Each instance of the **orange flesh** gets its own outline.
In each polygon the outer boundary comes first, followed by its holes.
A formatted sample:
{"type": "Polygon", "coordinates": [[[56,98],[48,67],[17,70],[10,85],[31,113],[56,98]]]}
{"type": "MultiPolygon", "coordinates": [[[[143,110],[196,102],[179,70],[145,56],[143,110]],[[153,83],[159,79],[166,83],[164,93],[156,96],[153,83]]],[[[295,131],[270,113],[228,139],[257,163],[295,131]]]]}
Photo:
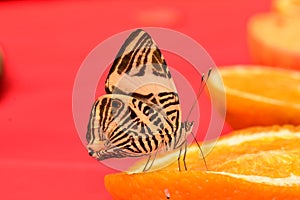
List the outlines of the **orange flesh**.
{"type": "Polygon", "coordinates": [[[206,158],[209,170],[210,171],[206,171],[203,164],[203,160],[199,157],[199,150],[194,146],[189,149],[187,157],[187,161],[188,171],[178,172],[177,162],[164,169],[157,171],[145,173],[130,174],[122,173],[112,174],[105,177],[105,184],[107,189],[111,194],[114,199],[141,199],[166,199],[169,194],[171,200],[188,199],[250,199],[288,199],[300,199],[300,149],[299,145],[300,139],[300,127],[276,127],[255,128],[242,130],[225,137],[219,141],[213,150],[206,158]]]}

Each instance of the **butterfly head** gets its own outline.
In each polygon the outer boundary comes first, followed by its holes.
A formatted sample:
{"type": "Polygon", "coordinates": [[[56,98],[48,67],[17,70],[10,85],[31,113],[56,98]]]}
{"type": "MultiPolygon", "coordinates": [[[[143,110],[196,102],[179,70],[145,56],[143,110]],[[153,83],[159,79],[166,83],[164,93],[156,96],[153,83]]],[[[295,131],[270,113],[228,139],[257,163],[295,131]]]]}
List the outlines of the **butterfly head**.
{"type": "Polygon", "coordinates": [[[193,128],[194,122],[190,121],[192,122],[188,121],[184,121],[186,122],[183,122],[183,127],[187,136],[189,134],[191,133],[193,128]]]}

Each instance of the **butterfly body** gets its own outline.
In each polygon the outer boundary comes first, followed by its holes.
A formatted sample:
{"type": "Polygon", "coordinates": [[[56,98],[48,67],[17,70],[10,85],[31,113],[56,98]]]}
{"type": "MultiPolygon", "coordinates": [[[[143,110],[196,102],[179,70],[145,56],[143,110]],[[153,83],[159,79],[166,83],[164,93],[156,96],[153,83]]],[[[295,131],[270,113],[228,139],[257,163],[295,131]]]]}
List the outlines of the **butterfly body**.
{"type": "Polygon", "coordinates": [[[99,160],[111,158],[136,157],[151,155],[160,150],[165,151],[175,150],[181,148],[186,141],[186,137],[192,132],[193,122],[182,122],[181,112],[178,94],[174,83],[165,61],[160,51],[150,36],[142,30],[137,30],[130,35],[123,45],[116,58],[111,68],[105,84],[105,89],[107,94],[100,96],[94,103],[90,116],[86,138],[88,143],[87,147],[90,155],[99,160]]]}

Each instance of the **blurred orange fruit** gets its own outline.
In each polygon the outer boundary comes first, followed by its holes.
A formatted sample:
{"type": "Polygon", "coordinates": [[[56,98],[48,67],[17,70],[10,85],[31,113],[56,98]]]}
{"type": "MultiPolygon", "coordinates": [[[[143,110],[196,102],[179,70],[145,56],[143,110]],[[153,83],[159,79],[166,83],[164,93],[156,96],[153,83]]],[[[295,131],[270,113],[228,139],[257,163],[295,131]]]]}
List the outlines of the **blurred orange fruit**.
{"type": "Polygon", "coordinates": [[[248,24],[248,44],[250,52],[252,59],[255,64],[259,64],[272,66],[276,66],[296,69],[300,70],[300,18],[288,18],[282,15],[275,13],[265,13],[263,14],[257,14],[251,18],[248,24]]]}
{"type": "Polygon", "coordinates": [[[300,0],[274,0],[272,3],[272,9],[276,12],[285,16],[290,17],[300,17],[300,0]]]}
{"type": "MultiPolygon", "coordinates": [[[[205,170],[201,155],[197,146],[193,145],[188,148],[186,162],[189,170],[178,172],[177,162],[163,169],[156,171],[144,173],[129,174],[123,173],[110,174],[105,177],[105,186],[115,200],[127,200],[131,199],[138,200],[151,199],[155,200],[162,199],[180,200],[209,199],[300,199],[300,127],[284,126],[282,127],[277,126],[263,127],[251,128],[235,132],[220,139],[206,158],[209,171],[205,170]]],[[[203,146],[203,149],[212,144],[208,143],[203,146]]]]}
{"type": "MultiPolygon", "coordinates": [[[[268,67],[264,66],[237,66],[220,67],[219,72],[223,80],[226,97],[226,121],[235,129],[260,125],[278,125],[289,124],[300,125],[300,72],[292,70],[268,67]]],[[[210,83],[215,90],[215,92],[223,92],[218,85],[211,81],[210,83]]]]}

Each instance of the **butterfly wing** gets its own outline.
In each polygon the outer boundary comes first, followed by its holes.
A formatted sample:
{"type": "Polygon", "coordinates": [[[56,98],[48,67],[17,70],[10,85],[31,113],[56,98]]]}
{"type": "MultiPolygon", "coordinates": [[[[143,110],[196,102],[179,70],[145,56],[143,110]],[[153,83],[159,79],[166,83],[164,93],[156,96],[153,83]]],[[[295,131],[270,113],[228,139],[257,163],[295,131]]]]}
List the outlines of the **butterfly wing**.
{"type": "Polygon", "coordinates": [[[119,94],[116,95],[108,94],[98,98],[94,105],[92,110],[87,134],[88,146],[91,155],[99,160],[115,157],[131,157],[147,155],[155,151],[160,148],[172,149],[170,141],[174,141],[174,143],[179,143],[172,137],[172,133],[176,132],[175,127],[164,113],[156,106],[150,106],[142,100],[130,96],[119,94]]]}
{"type": "Polygon", "coordinates": [[[139,99],[143,99],[147,103],[152,106],[156,106],[163,109],[162,110],[171,122],[179,128],[181,120],[181,113],[177,90],[165,60],[159,48],[149,34],[139,28],[131,34],[123,44],[114,61],[107,77],[105,85],[106,92],[109,94],[124,94],[132,96],[139,99]]]}
{"type": "Polygon", "coordinates": [[[154,91],[164,91],[166,90],[176,92],[176,88],[165,60],[161,52],[149,34],[139,28],[130,35],[122,46],[115,59],[109,72],[105,85],[105,89],[107,93],[120,93],[129,94],[135,92],[141,94],[146,95],[154,91]],[[148,85],[142,89],[138,90],[137,86],[144,86],[148,85]]]}
{"type": "Polygon", "coordinates": [[[95,103],[91,113],[87,136],[88,146],[91,155],[100,159],[104,159],[113,157],[136,156],[140,156],[154,151],[158,148],[157,144],[163,144],[166,149],[171,149],[179,146],[178,143],[185,139],[181,126],[181,111],[177,91],[169,70],[163,57],[160,51],[150,35],[142,30],[137,30],[130,35],[121,48],[109,72],[105,85],[105,89],[108,94],[99,98],[95,103]],[[146,113],[151,110],[152,115],[156,116],[157,120],[150,120],[151,116],[146,113]],[[123,117],[119,119],[114,116],[117,112],[123,117]],[[123,108],[122,112],[116,107],[117,105],[123,108]],[[126,116],[131,113],[130,117],[126,116]],[[143,148],[147,146],[146,150],[143,148]]]}

